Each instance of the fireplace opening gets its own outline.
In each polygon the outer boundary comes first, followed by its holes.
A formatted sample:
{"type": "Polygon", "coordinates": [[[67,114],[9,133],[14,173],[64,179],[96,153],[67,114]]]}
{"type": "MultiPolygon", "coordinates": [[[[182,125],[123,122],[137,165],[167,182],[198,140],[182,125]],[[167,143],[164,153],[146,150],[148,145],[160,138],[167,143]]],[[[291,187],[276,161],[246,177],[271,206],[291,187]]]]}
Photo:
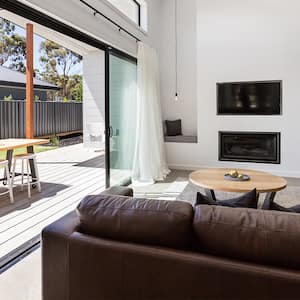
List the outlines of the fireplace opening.
{"type": "Polygon", "coordinates": [[[219,161],[226,161],[249,162],[261,163],[280,164],[280,133],[276,132],[272,133],[252,132],[219,132],[219,161]]]}

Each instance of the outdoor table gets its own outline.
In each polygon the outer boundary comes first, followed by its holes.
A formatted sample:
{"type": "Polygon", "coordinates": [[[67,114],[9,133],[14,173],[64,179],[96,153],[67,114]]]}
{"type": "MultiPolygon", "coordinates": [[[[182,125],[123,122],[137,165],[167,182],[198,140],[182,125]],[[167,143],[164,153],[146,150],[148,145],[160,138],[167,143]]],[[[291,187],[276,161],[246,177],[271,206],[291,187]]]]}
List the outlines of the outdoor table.
{"type": "MultiPolygon", "coordinates": [[[[13,151],[18,148],[21,148],[26,147],[27,149],[27,153],[34,153],[34,145],[45,144],[49,142],[47,139],[0,139],[0,151],[6,151],[6,159],[8,163],[9,172],[11,172],[12,161],[13,157],[13,151]]],[[[34,164],[32,160],[30,160],[30,169],[32,178],[36,177],[35,171],[34,164]]],[[[7,178],[7,174],[4,173],[4,176],[0,181],[3,181],[5,183],[7,178]]]]}

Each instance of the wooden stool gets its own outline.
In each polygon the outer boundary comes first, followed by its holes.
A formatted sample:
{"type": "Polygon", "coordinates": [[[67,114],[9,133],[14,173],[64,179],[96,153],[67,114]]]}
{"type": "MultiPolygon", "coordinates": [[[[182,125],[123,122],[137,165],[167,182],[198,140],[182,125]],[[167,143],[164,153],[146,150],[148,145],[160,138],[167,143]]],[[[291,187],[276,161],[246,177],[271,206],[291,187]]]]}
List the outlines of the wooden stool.
{"type": "Polygon", "coordinates": [[[40,191],[41,193],[41,186],[39,176],[36,159],[36,155],[34,154],[29,153],[27,154],[23,154],[14,156],[13,164],[12,179],[13,185],[16,174],[16,165],[18,160],[22,161],[21,162],[21,191],[23,191],[24,184],[25,185],[27,185],[28,193],[28,197],[31,198],[31,186],[36,185],[37,185],[39,193],[40,191]],[[35,176],[34,178],[30,172],[30,160],[34,161],[33,162],[35,176]],[[26,174],[24,172],[24,161],[26,164],[26,174]],[[26,183],[24,183],[24,177],[26,176],[26,183]],[[31,176],[31,180],[30,182],[30,178],[31,176]]]}
{"type": "Polygon", "coordinates": [[[13,181],[10,175],[8,165],[8,161],[7,160],[1,161],[0,162],[0,168],[2,169],[4,168],[6,176],[7,176],[6,180],[7,182],[7,186],[4,187],[7,188],[7,191],[3,193],[0,193],[0,195],[9,194],[10,198],[10,202],[13,203],[14,203],[13,190],[13,181]]]}

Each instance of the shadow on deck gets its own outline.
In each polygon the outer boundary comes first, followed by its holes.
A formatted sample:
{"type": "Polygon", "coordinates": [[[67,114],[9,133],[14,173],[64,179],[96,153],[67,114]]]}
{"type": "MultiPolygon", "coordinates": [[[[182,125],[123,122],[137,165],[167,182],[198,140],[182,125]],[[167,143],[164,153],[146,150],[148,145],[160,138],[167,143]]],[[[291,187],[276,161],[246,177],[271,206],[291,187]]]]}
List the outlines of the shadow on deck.
{"type": "Polygon", "coordinates": [[[0,264],[6,263],[6,261],[16,249],[21,249],[29,241],[36,240],[43,228],[76,208],[76,207],[83,197],[89,194],[97,194],[104,190],[105,184],[104,152],[100,153],[87,150],[83,148],[82,144],[78,144],[57,149],[37,154],[37,159],[42,189],[41,194],[35,189],[32,190],[32,197],[29,199],[27,195],[27,187],[24,187],[24,192],[20,191],[20,186],[14,187],[14,193],[15,203],[11,205],[8,195],[0,196],[0,264]]]}

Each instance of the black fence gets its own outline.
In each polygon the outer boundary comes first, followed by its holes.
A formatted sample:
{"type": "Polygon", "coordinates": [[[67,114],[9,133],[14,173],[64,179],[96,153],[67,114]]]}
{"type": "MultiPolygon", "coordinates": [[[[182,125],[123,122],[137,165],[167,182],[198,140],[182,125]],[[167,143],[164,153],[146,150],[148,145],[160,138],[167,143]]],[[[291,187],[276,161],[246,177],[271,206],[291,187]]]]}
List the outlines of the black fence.
{"type": "MultiPolygon", "coordinates": [[[[35,101],[35,111],[34,126],[35,130],[33,134],[37,137],[42,136],[47,136],[71,133],[74,132],[82,131],[83,127],[83,122],[82,103],[55,102],[41,101],[35,101]]],[[[25,137],[25,115],[26,107],[24,101],[0,101],[0,138],[21,138],[25,137]]]]}

